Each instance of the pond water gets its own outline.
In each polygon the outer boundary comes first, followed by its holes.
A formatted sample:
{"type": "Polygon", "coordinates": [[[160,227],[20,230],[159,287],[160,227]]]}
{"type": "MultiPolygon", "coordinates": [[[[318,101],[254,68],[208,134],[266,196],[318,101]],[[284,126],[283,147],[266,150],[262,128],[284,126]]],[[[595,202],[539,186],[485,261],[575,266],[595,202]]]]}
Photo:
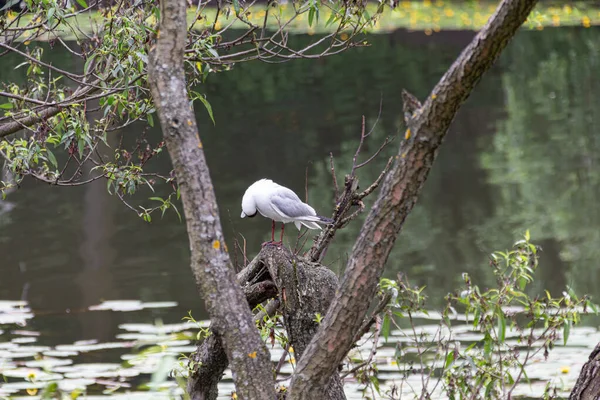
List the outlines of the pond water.
{"type": "MultiPolygon", "coordinates": [[[[600,244],[600,168],[600,137],[596,131],[600,121],[600,45],[598,29],[562,28],[520,32],[490,73],[486,75],[455,120],[417,206],[409,218],[386,267],[386,276],[393,278],[402,270],[414,284],[425,285],[431,309],[440,305],[445,294],[460,287],[461,273],[467,271],[482,288],[494,283],[487,262],[490,251],[507,249],[529,228],[533,242],[542,246],[543,252],[533,291],[547,290],[559,296],[567,284],[580,294],[598,295],[600,244]]],[[[152,368],[145,366],[132,378],[114,371],[122,355],[133,354],[138,327],[159,324],[179,324],[189,310],[197,321],[207,318],[189,270],[189,253],[185,227],[172,212],[148,225],[108,193],[103,182],[80,188],[53,188],[30,181],[0,202],[0,300],[21,301],[0,306],[0,369],[18,366],[35,369],[34,354],[51,352],[52,357],[105,369],[99,374],[83,374],[68,361],[57,362],[48,371],[76,379],[123,381],[121,391],[147,381],[152,368]],[[89,309],[107,300],[129,300],[121,311],[89,309]]],[[[332,212],[332,192],[327,157],[333,152],[340,180],[348,169],[358,141],[361,115],[373,126],[382,103],[381,117],[365,149],[372,153],[387,135],[398,135],[402,87],[423,98],[475,33],[454,31],[430,36],[416,32],[401,31],[371,37],[371,46],[319,61],[300,61],[279,65],[250,63],[210,77],[201,91],[207,94],[217,123],[213,127],[205,110],[197,106],[197,117],[217,196],[229,248],[245,239],[249,258],[270,234],[270,222],[265,219],[239,220],[240,200],[245,188],[255,180],[266,176],[304,195],[306,176],[309,201],[324,216],[332,212]]],[[[580,339],[566,361],[570,372],[560,375],[566,353],[558,353],[547,374],[571,382],[598,339],[595,317],[583,320],[587,327],[573,330],[580,339]]],[[[339,273],[361,224],[358,220],[338,236],[327,256],[327,263],[339,273]]],[[[398,145],[396,140],[360,177],[364,185],[372,180],[398,145]]],[[[23,79],[9,58],[0,72],[2,82],[23,79]]],[[[110,140],[132,142],[143,126],[133,126],[110,140]]],[[[69,56],[56,49],[47,54],[51,61],[69,63],[69,56]]],[[[168,172],[170,164],[165,152],[152,167],[168,172]]],[[[175,344],[174,354],[192,349],[189,338],[175,344]]],[[[148,342],[157,343],[167,340],[154,330],[148,342]]],[[[149,140],[159,142],[160,131],[149,129],[149,140]]],[[[292,39],[300,43],[312,41],[315,37],[298,35],[292,39]]],[[[289,228],[289,244],[294,245],[296,232],[289,228]]],[[[140,203],[152,194],[139,192],[140,203]]],[[[238,254],[237,266],[244,261],[238,254]]]]}

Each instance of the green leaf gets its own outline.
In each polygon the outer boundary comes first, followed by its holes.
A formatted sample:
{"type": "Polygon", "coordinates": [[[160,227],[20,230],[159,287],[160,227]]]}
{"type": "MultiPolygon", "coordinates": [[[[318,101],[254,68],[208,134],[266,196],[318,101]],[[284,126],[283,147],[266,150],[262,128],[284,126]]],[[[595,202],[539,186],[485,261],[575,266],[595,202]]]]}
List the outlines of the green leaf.
{"type": "Polygon", "coordinates": [[[239,0],[233,0],[233,4],[236,15],[239,15],[240,9],[240,7],[239,0]]]}
{"type": "Polygon", "coordinates": [[[312,25],[315,14],[315,7],[314,9],[312,5],[309,11],[308,18],[309,27],[313,26],[312,25]]]}
{"type": "Polygon", "coordinates": [[[450,351],[447,356],[446,359],[444,368],[447,369],[449,368],[455,359],[455,355],[454,351],[450,351]]]}
{"type": "Polygon", "coordinates": [[[374,389],[376,390],[379,395],[380,393],[380,386],[378,378],[375,376],[371,376],[370,380],[373,385],[374,389]]]}
{"type": "Polygon", "coordinates": [[[489,333],[486,332],[484,339],[484,353],[487,359],[488,358],[489,359],[491,357],[493,341],[492,338],[489,333]]]}
{"type": "Polygon", "coordinates": [[[147,116],[147,121],[150,127],[154,127],[154,123],[153,118],[151,113],[148,113],[147,116]]]}
{"type": "Polygon", "coordinates": [[[11,109],[13,108],[13,104],[9,102],[10,103],[6,103],[0,104],[0,108],[3,109],[11,109]]]}
{"type": "Polygon", "coordinates": [[[491,396],[494,384],[494,380],[492,378],[488,384],[487,384],[485,393],[484,398],[487,399],[492,398],[491,396]]]}
{"type": "Polygon", "coordinates": [[[180,222],[182,221],[181,215],[179,211],[175,205],[173,203],[171,206],[176,213],[178,217],[180,222]]]}
{"type": "Polygon", "coordinates": [[[78,142],[78,150],[80,158],[83,157],[84,153],[85,145],[85,140],[81,139],[79,139],[78,142]]]}
{"type": "Polygon", "coordinates": [[[51,8],[47,11],[47,18],[50,26],[51,25],[52,25],[54,21],[53,17],[55,12],[55,7],[51,8]]]}
{"type": "Polygon", "coordinates": [[[335,18],[336,18],[336,14],[335,12],[331,12],[330,16],[326,22],[325,27],[327,27],[334,22],[335,18]]]}
{"type": "Polygon", "coordinates": [[[529,241],[530,239],[530,232],[531,231],[527,230],[526,229],[525,236],[526,241],[529,241]]]}
{"type": "Polygon", "coordinates": [[[527,284],[527,279],[525,277],[521,277],[518,279],[518,283],[520,290],[524,290],[527,284]]]}
{"type": "Polygon", "coordinates": [[[202,102],[206,109],[214,125],[216,125],[213,115],[212,108],[210,104],[203,95],[198,95],[197,98],[202,102]]]}
{"type": "Polygon", "coordinates": [[[88,6],[85,0],[76,0],[78,4],[85,8],[89,7],[88,6]]]}
{"type": "Polygon", "coordinates": [[[569,336],[571,327],[571,321],[569,320],[565,320],[563,328],[563,344],[566,346],[569,336]]]}
{"type": "Polygon", "coordinates": [[[57,161],[53,153],[52,152],[47,150],[47,155],[48,159],[52,165],[56,168],[58,167],[57,161]]]}
{"type": "Polygon", "coordinates": [[[390,318],[389,314],[386,313],[384,317],[382,326],[381,330],[387,344],[388,340],[390,330],[390,326],[391,324],[390,322],[390,318]]]}
{"type": "Polygon", "coordinates": [[[500,342],[500,343],[504,343],[505,339],[506,329],[506,323],[505,318],[503,312],[501,308],[499,308],[498,311],[498,338],[500,342]]]}

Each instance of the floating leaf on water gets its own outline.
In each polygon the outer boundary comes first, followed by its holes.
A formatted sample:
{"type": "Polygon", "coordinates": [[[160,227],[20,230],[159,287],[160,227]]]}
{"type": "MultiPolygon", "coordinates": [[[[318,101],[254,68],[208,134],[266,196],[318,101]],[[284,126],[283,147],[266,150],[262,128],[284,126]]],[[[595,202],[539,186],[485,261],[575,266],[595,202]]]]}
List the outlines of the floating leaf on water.
{"type": "Polygon", "coordinates": [[[168,338],[166,335],[159,335],[148,333],[126,333],[124,334],[119,334],[115,337],[118,339],[125,340],[132,340],[157,343],[168,338]]]}
{"type": "Polygon", "coordinates": [[[50,350],[42,353],[44,356],[53,357],[72,357],[76,356],[80,353],[76,351],[66,351],[54,350],[50,350]]]}
{"type": "Polygon", "coordinates": [[[35,343],[37,340],[37,338],[33,337],[21,337],[19,338],[14,338],[10,341],[13,343],[20,344],[35,343]]]}
{"type": "Polygon", "coordinates": [[[18,378],[25,379],[33,377],[32,380],[36,382],[41,381],[59,380],[63,378],[62,374],[53,373],[49,373],[37,368],[17,368],[13,369],[6,369],[2,371],[2,375],[6,377],[14,378],[18,378]]]}
{"type": "Polygon", "coordinates": [[[143,308],[147,309],[158,308],[170,308],[178,306],[178,303],[173,301],[167,301],[163,302],[150,302],[142,303],[143,308]]]}
{"type": "Polygon", "coordinates": [[[38,337],[42,334],[41,333],[37,331],[21,330],[13,330],[12,329],[11,334],[15,335],[33,337],[38,337]]]}
{"type": "MultiPolygon", "coordinates": [[[[184,323],[170,324],[158,325],[138,323],[128,323],[119,325],[119,328],[131,332],[150,333],[157,334],[161,334],[179,332],[190,329],[196,330],[199,326],[197,324],[190,322],[182,322],[184,323]]],[[[210,321],[206,321],[206,325],[207,327],[210,321]]]]}
{"type": "Polygon", "coordinates": [[[159,302],[150,302],[144,303],[138,300],[112,300],[110,301],[105,301],[100,304],[91,306],[90,305],[89,310],[94,311],[117,311],[124,312],[137,311],[145,309],[149,309],[168,308],[176,307],[179,303],[171,301],[159,302]]]}
{"type": "Polygon", "coordinates": [[[34,316],[33,314],[25,311],[14,310],[9,313],[0,313],[0,325],[8,325],[10,324],[25,325],[28,319],[32,319],[34,316]]]}
{"type": "Polygon", "coordinates": [[[25,301],[21,301],[21,300],[16,301],[6,300],[0,300],[0,312],[7,310],[12,310],[16,308],[23,307],[25,307],[29,304],[25,301]]]}
{"type": "Polygon", "coordinates": [[[75,352],[87,352],[101,350],[121,348],[130,348],[135,346],[135,342],[111,342],[107,343],[91,344],[87,345],[83,344],[64,345],[60,345],[56,346],[56,350],[60,351],[75,352]]]}
{"type": "MultiPolygon", "coordinates": [[[[43,358],[45,359],[28,361],[25,364],[26,367],[31,368],[41,368],[47,370],[54,370],[55,367],[69,365],[73,363],[73,361],[69,359],[43,358]]],[[[54,371],[57,372],[59,371],[54,371]]]]}
{"type": "Polygon", "coordinates": [[[17,353],[42,353],[50,350],[51,348],[47,346],[18,346],[16,347],[11,349],[12,352],[17,353]]]}
{"type": "Polygon", "coordinates": [[[115,300],[111,301],[106,301],[98,305],[88,307],[89,310],[94,311],[119,311],[124,312],[141,310],[143,309],[142,302],[138,300],[115,300]]]}

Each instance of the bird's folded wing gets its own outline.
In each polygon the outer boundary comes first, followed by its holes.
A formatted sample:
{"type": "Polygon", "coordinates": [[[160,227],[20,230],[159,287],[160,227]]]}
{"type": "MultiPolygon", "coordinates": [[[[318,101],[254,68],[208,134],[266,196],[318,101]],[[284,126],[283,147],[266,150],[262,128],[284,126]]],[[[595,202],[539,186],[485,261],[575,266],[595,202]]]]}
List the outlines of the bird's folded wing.
{"type": "Polygon", "coordinates": [[[298,199],[296,200],[290,196],[273,195],[271,198],[271,203],[274,210],[284,218],[299,219],[307,218],[309,220],[317,215],[314,209],[298,199]]]}

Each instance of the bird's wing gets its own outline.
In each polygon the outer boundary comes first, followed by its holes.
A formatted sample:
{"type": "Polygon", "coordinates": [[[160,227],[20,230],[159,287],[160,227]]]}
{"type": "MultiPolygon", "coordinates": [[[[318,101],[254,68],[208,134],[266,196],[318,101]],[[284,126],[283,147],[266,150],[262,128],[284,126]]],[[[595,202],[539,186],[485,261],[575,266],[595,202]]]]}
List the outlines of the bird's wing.
{"type": "Polygon", "coordinates": [[[274,194],[272,195],[270,200],[273,207],[282,217],[293,218],[311,217],[317,215],[314,209],[301,201],[295,193],[288,189],[286,190],[279,190],[274,194]]]}

